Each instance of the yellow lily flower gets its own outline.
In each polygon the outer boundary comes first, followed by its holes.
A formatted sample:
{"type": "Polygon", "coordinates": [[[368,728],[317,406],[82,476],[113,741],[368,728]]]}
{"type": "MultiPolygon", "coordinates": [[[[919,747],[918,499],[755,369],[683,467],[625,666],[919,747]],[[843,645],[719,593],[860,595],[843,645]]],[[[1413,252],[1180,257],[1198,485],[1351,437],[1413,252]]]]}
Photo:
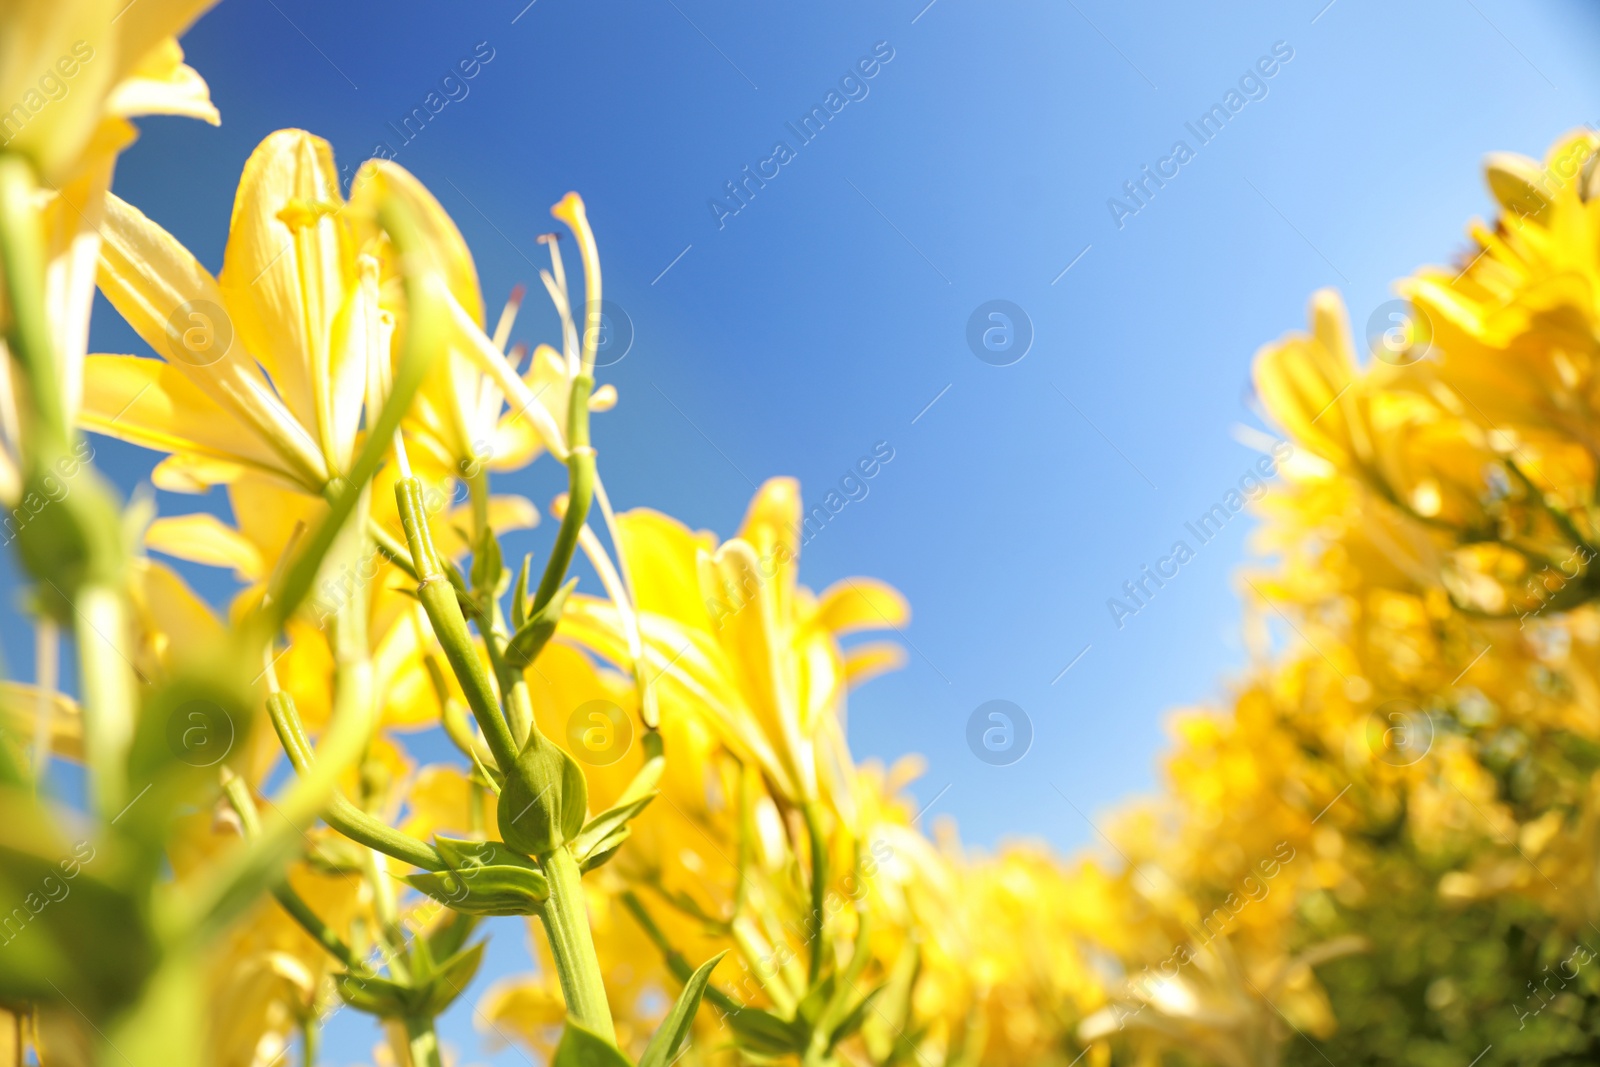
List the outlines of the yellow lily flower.
{"type": "Polygon", "coordinates": [[[86,428],[174,454],[155,473],[156,485],[179,490],[231,482],[247,471],[269,474],[315,496],[348,466],[368,396],[381,384],[374,368],[387,364],[393,321],[378,306],[378,261],[360,250],[356,229],[342,199],[332,152],[325,141],[295,129],[268,136],[247,161],[237,192],[222,274],[215,278],[166,231],[114,195],[108,199],[99,282],[109,300],[162,359],[114,355],[90,355],[82,421],[86,428]]]}
{"type": "Polygon", "coordinates": [[[216,0],[164,0],[135,8],[113,0],[67,0],[53,5],[16,3],[0,19],[0,123],[6,147],[27,154],[48,183],[68,182],[107,143],[106,127],[112,127],[124,145],[134,135],[125,119],[142,114],[178,114],[218,121],[203,81],[183,60],[175,39],[216,0]]]}
{"type": "MultiPolygon", "coordinates": [[[[30,157],[44,187],[38,197],[46,260],[46,302],[69,419],[78,407],[104,206],[117,154],[137,136],[129,118],[151,114],[187,115],[215,124],[220,121],[201,76],[185,64],[176,38],[216,0],[167,0],[127,7],[112,0],[70,0],[57,4],[14,3],[0,18],[0,146],[30,157]]],[[[18,466],[22,421],[9,358],[0,358],[0,501],[14,502],[21,487],[18,466]]]]}
{"type": "MultiPolygon", "coordinates": [[[[486,333],[485,308],[473,260],[456,226],[431,193],[406,170],[389,161],[373,160],[363,164],[352,183],[351,207],[357,218],[370,218],[384,197],[397,197],[409,205],[420,224],[424,249],[442,280],[455,327],[450,357],[436,362],[405,422],[405,438],[418,457],[459,478],[471,479],[483,471],[513,471],[532,461],[547,446],[562,456],[570,381],[554,350],[540,344],[523,374],[514,372],[518,356],[503,357],[524,293],[520,286],[513,292],[491,334],[486,333]]],[[[385,240],[377,243],[383,309],[397,315],[404,311],[402,277],[385,240]]],[[[552,244],[553,263],[560,282],[545,274],[561,315],[567,315],[564,275],[552,244]]],[[[591,410],[606,411],[615,404],[615,387],[605,386],[591,400],[591,410]]]]}
{"type": "MultiPolygon", "coordinates": [[[[633,578],[647,669],[660,684],[663,713],[697,716],[742,759],[757,762],[789,803],[806,804],[825,797],[848,823],[854,811],[841,716],[846,688],[900,661],[882,645],[866,645],[845,653],[837,637],[861,631],[902,627],[910,611],[895,589],[867,578],[845,579],[818,596],[798,584],[797,574],[803,516],[797,483],[782,478],[768,481],[754,497],[738,537],[718,545],[711,533],[695,533],[664,515],[644,509],[617,515],[618,550],[633,578]]],[[[575,596],[558,634],[619,665],[629,663],[626,629],[611,602],[575,596]]]]}

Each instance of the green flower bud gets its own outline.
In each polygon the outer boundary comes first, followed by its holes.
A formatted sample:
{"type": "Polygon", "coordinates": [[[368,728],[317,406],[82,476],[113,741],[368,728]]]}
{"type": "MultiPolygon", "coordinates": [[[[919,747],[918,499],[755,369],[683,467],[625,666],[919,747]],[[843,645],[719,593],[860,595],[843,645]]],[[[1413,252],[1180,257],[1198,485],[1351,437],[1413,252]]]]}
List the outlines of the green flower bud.
{"type": "Polygon", "coordinates": [[[587,806],[587,785],[582,770],[569,754],[545,738],[535,728],[507,779],[498,801],[497,818],[503,841],[525,855],[541,855],[559,848],[577,836],[583,827],[587,806]]]}

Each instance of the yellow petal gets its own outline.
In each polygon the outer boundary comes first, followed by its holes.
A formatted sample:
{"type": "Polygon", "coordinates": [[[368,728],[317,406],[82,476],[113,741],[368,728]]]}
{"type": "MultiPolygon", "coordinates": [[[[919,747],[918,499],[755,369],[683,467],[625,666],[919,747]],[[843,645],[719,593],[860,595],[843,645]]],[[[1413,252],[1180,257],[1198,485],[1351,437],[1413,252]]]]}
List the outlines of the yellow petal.
{"type": "MultiPolygon", "coordinates": [[[[85,361],[85,386],[80,421],[84,428],[162,452],[186,453],[225,464],[250,467],[292,480],[294,476],[278,456],[173,367],[161,361],[121,355],[91,355],[85,361]]],[[[217,467],[192,467],[189,472],[216,471],[217,467]]]]}
{"type": "Polygon", "coordinates": [[[261,554],[257,547],[237,530],[207,512],[188,515],[158,518],[150,526],[145,535],[146,544],[152,549],[187,561],[220,567],[230,567],[242,581],[254,583],[265,577],[261,554]]]}
{"type": "Polygon", "coordinates": [[[58,356],[58,365],[70,418],[75,419],[82,392],[82,360],[88,349],[88,337],[106,195],[110,183],[114,156],[106,152],[84,167],[74,180],[60,185],[44,207],[43,214],[47,259],[46,298],[58,356]]]}
{"type": "MultiPolygon", "coordinates": [[[[368,160],[358,171],[351,185],[351,206],[362,220],[375,216],[379,205],[389,196],[396,197],[410,208],[419,225],[428,260],[440,273],[459,304],[480,327],[485,324],[485,310],[475,266],[466,244],[454,222],[427,188],[402,166],[386,160],[368,160]]],[[[385,241],[384,280],[399,279],[398,269],[387,255],[389,250],[385,241]]]]}
{"type": "Polygon", "coordinates": [[[234,326],[246,347],[261,363],[295,418],[313,433],[325,457],[334,441],[329,390],[330,336],[334,318],[343,305],[354,256],[332,151],[328,143],[301,130],[280,130],[266,137],[247,160],[236,194],[220,282],[234,326]]]}
{"type": "Polygon", "coordinates": [[[703,631],[710,623],[706,603],[702,596],[696,562],[697,553],[715,550],[715,538],[708,531],[694,532],[672,517],[653,510],[640,508],[617,515],[619,551],[633,588],[635,605],[641,611],[657,614],[703,631]]]}
{"type": "Polygon", "coordinates": [[[1343,303],[1332,290],[1321,290],[1311,299],[1312,334],[1293,334],[1257,353],[1254,370],[1256,387],[1264,405],[1294,437],[1331,462],[1364,461],[1371,453],[1354,386],[1356,370],[1343,303]]]}
{"type": "Polygon", "coordinates": [[[51,726],[51,749],[53,754],[74,760],[82,760],[82,721],[78,706],[72,698],[57,692],[46,695],[36,686],[20,682],[0,681],[0,721],[4,726],[4,735],[20,740],[33,738],[42,699],[50,702],[51,726]]]}
{"type": "Polygon", "coordinates": [[[82,152],[100,123],[102,100],[120,75],[117,65],[118,34],[112,22],[116,13],[116,0],[67,0],[51,3],[10,3],[0,19],[0,109],[0,131],[7,149],[24,153],[34,160],[47,181],[54,183],[70,180],[82,152]]]}
{"type": "Polygon", "coordinates": [[[490,471],[505,472],[517,470],[532,462],[543,450],[543,443],[530,421],[510,413],[498,422],[493,436],[492,453],[488,465],[490,471]]]}
{"type": "Polygon", "coordinates": [[[844,661],[846,680],[850,687],[854,688],[882,674],[903,668],[908,658],[903,647],[893,642],[873,642],[853,647],[844,654],[844,661]]]}
{"type": "Polygon", "coordinates": [[[215,126],[220,124],[220,115],[210,100],[208,86],[196,71],[183,62],[183,52],[176,39],[168,37],[156,43],[129,75],[113,89],[106,101],[106,109],[110,114],[125,118],[151,114],[176,115],[199,119],[215,126]]]}
{"type": "Polygon", "coordinates": [[[171,650],[190,651],[208,644],[219,636],[222,624],[208,604],[170,568],[150,559],[135,560],[131,568],[130,591],[140,632],[139,667],[142,673],[160,675],[168,668],[171,650]]]}
{"type": "Polygon", "coordinates": [[[751,501],[738,537],[750,544],[764,572],[769,578],[777,616],[784,619],[791,618],[794,591],[797,580],[802,508],[799,483],[794,478],[780,477],[766,480],[751,501]]]}
{"type": "Polygon", "coordinates": [[[189,453],[171,454],[158,463],[151,473],[151,482],[158,488],[172,492],[194,494],[203,493],[212,486],[231,484],[244,474],[246,468],[235,463],[189,453]]]}
{"type": "Polygon", "coordinates": [[[118,64],[117,79],[123,78],[138,70],[152,51],[157,49],[164,38],[179,38],[206,11],[215,4],[217,0],[138,0],[131,4],[116,4],[116,17],[110,20],[119,36],[116,60],[118,64]]]}
{"type": "MultiPolygon", "coordinates": [[[[260,550],[264,573],[270,573],[287,546],[300,534],[316,529],[326,514],[328,505],[320,498],[287,490],[282,483],[258,477],[245,477],[232,483],[228,490],[232,510],[239,532],[260,550]]],[[[331,556],[326,572],[335,570],[331,556]]],[[[320,588],[312,597],[325,594],[320,588]]]]}
{"type": "Polygon", "coordinates": [[[304,427],[297,423],[257,368],[254,357],[237,331],[237,317],[227,305],[220,285],[177,240],[133,207],[113,194],[107,196],[99,276],[101,289],[123,317],[157,353],[283,457],[282,464],[318,489],[327,479],[326,466],[304,427]]]}
{"type": "Polygon", "coordinates": [[[364,256],[358,259],[355,278],[333,324],[328,385],[334,460],[340,469],[346,469],[353,460],[354,448],[367,398],[378,383],[378,376],[372,372],[389,361],[391,339],[394,327],[393,317],[379,308],[377,262],[364,256]]]}
{"type": "Polygon", "coordinates": [[[872,579],[860,577],[845,579],[831,586],[821,595],[813,621],[836,635],[874,629],[897,628],[906,625],[910,617],[909,605],[898,591],[885,583],[872,579]]]}

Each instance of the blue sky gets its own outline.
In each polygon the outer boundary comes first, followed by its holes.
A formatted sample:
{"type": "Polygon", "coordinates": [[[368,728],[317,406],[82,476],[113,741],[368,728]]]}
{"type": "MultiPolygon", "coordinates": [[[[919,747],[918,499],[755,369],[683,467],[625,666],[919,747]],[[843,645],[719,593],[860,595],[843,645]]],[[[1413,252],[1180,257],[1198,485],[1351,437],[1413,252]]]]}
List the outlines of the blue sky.
{"type": "MultiPolygon", "coordinates": [[[[274,128],[299,125],[329,138],[349,172],[381,144],[433,189],[472,245],[490,305],[534,275],[550,205],[571,188],[585,196],[606,267],[606,293],[633,325],[633,348],[604,373],[622,400],[595,428],[603,469],[617,506],[656,506],[692,524],[730,535],[763,478],[794,474],[816,500],[883,441],[894,456],[805,548],[801,577],[815,589],[857,573],[885,578],[911,599],[910,665],[852,698],[849,735],[857,757],[927,756],[917,796],[980,846],[1026,834],[1069,850],[1094,844],[1090,819],[1127,795],[1155,788],[1166,713],[1220,695],[1242,662],[1235,571],[1245,555],[1246,523],[1234,520],[1119,630],[1107,607],[1259,458],[1232,438],[1237,423],[1253,424],[1247,370],[1256,347],[1301,323],[1312,290],[1337,285],[1360,328],[1397,276],[1462,250],[1466,220],[1489,210],[1479,162],[1490,149],[1539,155],[1559,133],[1600,117],[1595,16],[1575,3],[1435,0],[1399,5],[1349,0],[1201,5],[900,0],[754,7],[701,0],[498,0],[472,5],[225,0],[183,42],[225,117],[221,128],[157,119],[121,163],[115,188],[219,267],[236,175],[253,145],[274,128]],[[980,762],[967,743],[972,712],[991,699],[1013,702],[1031,722],[1032,749],[1009,767],[980,762]],[[997,299],[1022,309],[1033,337],[1022,359],[980,359],[967,340],[974,311],[997,299]],[[480,67],[408,143],[395,129],[463,59],[480,67]],[[1207,142],[1190,128],[1233,90],[1239,108],[1207,142]],[[741,206],[725,187],[753,173],[741,206]],[[1123,188],[1144,180],[1143,205],[1123,188]]],[[[150,455],[108,444],[100,453],[125,486],[149,471],[150,455]]],[[[144,351],[104,306],[94,321],[98,351],[144,351]]],[[[547,461],[509,482],[544,507],[561,482],[547,461]]],[[[553,317],[531,299],[518,339],[553,339],[553,317]]],[[[371,1034],[341,1022],[335,1057],[357,1057],[371,1034]]],[[[506,928],[490,969],[520,967],[519,935],[506,928]]],[[[32,658],[14,617],[6,630],[14,670],[32,658]]],[[[447,1027],[470,1050],[470,1020],[458,1009],[447,1027]]]]}

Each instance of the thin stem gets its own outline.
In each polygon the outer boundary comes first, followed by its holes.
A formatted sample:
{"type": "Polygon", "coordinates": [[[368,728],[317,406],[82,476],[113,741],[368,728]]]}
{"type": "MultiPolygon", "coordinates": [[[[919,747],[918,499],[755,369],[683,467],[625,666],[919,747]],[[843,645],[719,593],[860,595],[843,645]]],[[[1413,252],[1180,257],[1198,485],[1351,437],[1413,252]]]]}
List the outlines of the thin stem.
{"type": "Polygon", "coordinates": [[[176,898],[161,918],[176,936],[202,940],[215,933],[250,903],[260,888],[277,880],[282,867],[301,847],[305,828],[323,814],[337,792],[338,777],[362,756],[374,728],[372,666],[366,648],[365,618],[368,605],[362,596],[340,608],[333,631],[335,670],[332,714],[321,738],[315,762],[307,761],[308,770],[285,787],[272,806],[280,817],[236,857],[224,864],[192,893],[176,898]]]}
{"type": "Polygon", "coordinates": [[[414,479],[400,479],[396,484],[395,493],[406,536],[419,579],[418,594],[435,633],[501,771],[508,773],[515,765],[518,750],[483,663],[474,645],[453,586],[447,579],[424,518],[420,484],[414,479]]]}
{"type": "MultiPolygon", "coordinates": [[[[131,664],[117,646],[125,637],[127,618],[122,596],[122,551],[117,529],[120,517],[109,490],[91,475],[82,479],[49,538],[48,547],[35,532],[20,545],[24,563],[66,603],[56,603],[53,614],[75,620],[83,695],[85,757],[94,805],[107,820],[122,812],[126,792],[125,763],[136,716],[131,664]]],[[[46,254],[34,198],[39,188],[31,164],[22,155],[0,151],[0,281],[8,314],[4,338],[27,391],[29,425],[22,441],[24,476],[29,484],[72,457],[68,405],[61,383],[69,376],[57,355],[51,332],[46,295],[46,254]]]]}
{"type": "Polygon", "coordinates": [[[594,453],[589,441],[588,403],[594,379],[586,369],[573,380],[568,415],[568,435],[569,453],[567,460],[569,479],[568,505],[534,600],[534,613],[546,605],[563,583],[578,545],[580,531],[586,520],[592,497],[595,464],[594,453]]]}
{"type": "Polygon", "coordinates": [[[64,376],[54,356],[45,293],[45,254],[40,223],[33,201],[38,186],[30,163],[19,154],[0,152],[0,268],[10,319],[6,334],[10,352],[23,371],[29,393],[31,462],[47,461],[67,451],[70,435],[66,402],[60,386],[64,376]]]}
{"type": "Polygon", "coordinates": [[[406,936],[400,926],[395,892],[378,852],[369,848],[364,857],[364,872],[373,896],[373,908],[378,924],[380,939],[385,949],[389,967],[395,978],[403,982],[410,979],[410,968],[405,958],[406,936]]]}
{"type": "Polygon", "coordinates": [[[591,933],[578,863],[569,850],[562,847],[537,857],[549,883],[550,895],[539,912],[543,920],[569,1015],[587,1028],[611,1041],[615,1041],[614,1026],[591,933]]]}
{"type": "MultiPolygon", "coordinates": [[[[350,948],[314,911],[285,880],[275,885],[271,891],[275,899],[308,935],[350,970],[363,974],[365,968],[350,948]]],[[[242,778],[228,773],[224,786],[224,792],[239,818],[246,839],[255,839],[260,833],[259,815],[248,787],[242,778]]]]}
{"type": "Polygon", "coordinates": [[[114,642],[124,639],[128,626],[127,607],[118,589],[95,582],[80,588],[77,599],[77,644],[82,673],[85,759],[97,808],[106,819],[116,818],[126,803],[126,753],[132,741],[136,706],[131,663],[114,642]]]}
{"type": "Polygon", "coordinates": [[[314,1067],[318,1053],[320,1032],[317,1017],[315,1011],[310,1011],[300,1018],[300,1029],[302,1044],[302,1067],[314,1067]]]}
{"type": "Polygon", "coordinates": [[[36,660],[35,679],[37,690],[36,713],[32,760],[33,789],[37,795],[46,778],[53,749],[54,714],[59,681],[60,643],[60,627],[50,618],[41,618],[36,624],[36,660]]]}
{"type": "Polygon", "coordinates": [[[824,900],[828,878],[828,859],[826,842],[821,831],[821,815],[815,803],[806,803],[802,808],[810,845],[811,871],[810,877],[811,923],[808,942],[810,951],[808,977],[813,986],[819,979],[824,949],[824,900]]]}
{"type": "MultiPolygon", "coordinates": [[[[351,840],[428,871],[445,871],[449,867],[431,846],[389,826],[353,804],[336,789],[323,815],[324,821],[351,840]]],[[[314,763],[312,750],[292,697],[281,691],[268,696],[266,703],[269,716],[292,765],[300,775],[311,774],[314,763]]]]}

